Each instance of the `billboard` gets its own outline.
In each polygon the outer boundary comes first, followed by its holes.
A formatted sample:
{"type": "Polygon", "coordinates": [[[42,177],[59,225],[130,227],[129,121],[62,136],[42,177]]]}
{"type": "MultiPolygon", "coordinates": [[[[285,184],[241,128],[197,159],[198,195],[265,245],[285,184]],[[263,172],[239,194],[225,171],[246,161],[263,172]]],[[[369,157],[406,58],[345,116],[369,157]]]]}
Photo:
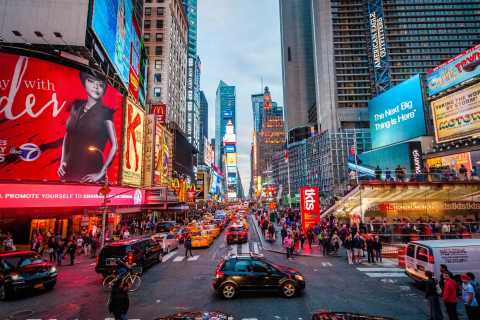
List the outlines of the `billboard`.
{"type": "Polygon", "coordinates": [[[237,165],[237,154],[235,153],[226,153],[226,166],[229,167],[233,167],[237,165]]]}
{"type": "Polygon", "coordinates": [[[122,159],[123,159],[122,172],[122,182],[129,185],[140,186],[142,183],[143,159],[143,152],[145,117],[143,109],[130,99],[127,99],[126,106],[126,115],[124,118],[123,154],[122,159]]]}
{"type": "Polygon", "coordinates": [[[172,161],[173,141],[173,137],[171,133],[165,128],[157,118],[156,124],[155,137],[155,148],[154,171],[154,184],[158,186],[168,186],[172,176],[172,161]]]}
{"type": "Polygon", "coordinates": [[[165,125],[166,121],[166,105],[164,104],[153,104],[150,109],[151,113],[157,116],[157,120],[160,124],[165,125]]]}
{"type": "Polygon", "coordinates": [[[300,202],[301,216],[302,230],[306,230],[311,227],[320,222],[320,208],[319,191],[318,187],[304,186],[300,188],[300,196],[301,200],[300,202]]]}
{"type": "Polygon", "coordinates": [[[153,182],[153,173],[154,149],[155,143],[154,145],[155,129],[155,115],[145,115],[145,123],[144,146],[144,162],[143,183],[145,187],[151,187],[153,182]]]}
{"type": "Polygon", "coordinates": [[[458,172],[462,164],[468,171],[472,171],[472,167],[471,152],[465,152],[451,155],[447,155],[439,157],[431,158],[426,160],[426,164],[429,169],[446,167],[453,168],[458,172]]]}
{"type": "Polygon", "coordinates": [[[420,76],[416,75],[370,100],[368,104],[371,136],[372,142],[372,148],[378,148],[422,136],[426,134],[426,127],[424,111],[423,95],[420,76]]]}
{"type": "Polygon", "coordinates": [[[99,74],[82,72],[72,68],[43,60],[12,54],[0,53],[2,64],[0,71],[0,180],[41,180],[97,183],[102,181],[107,173],[110,182],[117,185],[119,174],[119,150],[122,122],[122,95],[107,84],[106,80],[99,74]]]}
{"type": "Polygon", "coordinates": [[[436,142],[438,143],[462,138],[480,133],[480,83],[476,84],[431,102],[432,114],[434,125],[436,142]]]}
{"type": "Polygon", "coordinates": [[[426,77],[428,95],[430,96],[434,95],[463,82],[477,76],[480,76],[480,44],[477,45],[469,49],[431,70],[427,72],[427,79],[426,77]]]}
{"type": "Polygon", "coordinates": [[[100,42],[126,88],[130,88],[130,82],[131,68],[136,71],[136,77],[139,78],[140,60],[140,45],[139,29],[133,14],[132,0],[95,0],[93,4],[93,11],[91,21],[91,28],[100,42]]]}
{"type": "Polygon", "coordinates": [[[225,153],[235,153],[236,151],[236,145],[225,145],[224,150],[225,153]]]}

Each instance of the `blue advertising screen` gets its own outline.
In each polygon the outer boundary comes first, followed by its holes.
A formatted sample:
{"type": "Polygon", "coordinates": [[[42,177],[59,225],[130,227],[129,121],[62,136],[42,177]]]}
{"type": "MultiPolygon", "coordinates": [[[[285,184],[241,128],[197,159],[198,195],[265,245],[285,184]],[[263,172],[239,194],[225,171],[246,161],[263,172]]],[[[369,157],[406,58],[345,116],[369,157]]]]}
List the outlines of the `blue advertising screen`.
{"type": "Polygon", "coordinates": [[[235,145],[225,145],[224,149],[225,153],[235,153],[236,151],[235,145]]]}
{"type": "Polygon", "coordinates": [[[420,76],[416,75],[370,100],[368,104],[371,136],[372,142],[372,148],[378,148],[422,136],[426,134],[426,128],[424,111],[423,96],[420,76]]]}
{"type": "Polygon", "coordinates": [[[129,83],[130,62],[131,50],[131,44],[133,39],[135,46],[139,46],[140,42],[135,34],[135,29],[133,26],[133,10],[131,0],[95,0],[93,5],[92,24],[91,26],[96,36],[102,45],[110,60],[116,69],[120,78],[127,88],[129,83]]]}
{"type": "Polygon", "coordinates": [[[233,115],[232,111],[230,110],[225,110],[223,113],[223,118],[226,119],[231,119],[233,115]]]}

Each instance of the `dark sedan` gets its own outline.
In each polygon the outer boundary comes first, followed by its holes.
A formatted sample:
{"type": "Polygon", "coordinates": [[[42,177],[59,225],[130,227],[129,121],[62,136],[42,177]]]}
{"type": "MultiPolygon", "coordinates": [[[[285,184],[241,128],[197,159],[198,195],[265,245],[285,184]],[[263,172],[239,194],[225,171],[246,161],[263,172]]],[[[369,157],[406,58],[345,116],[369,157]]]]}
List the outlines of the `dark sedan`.
{"type": "Polygon", "coordinates": [[[252,255],[245,256],[233,256],[227,257],[221,260],[216,269],[215,276],[213,280],[213,287],[219,295],[226,299],[232,299],[240,292],[247,292],[278,291],[288,298],[293,297],[305,288],[305,280],[303,275],[297,270],[290,268],[273,264],[267,261],[263,257],[252,255]]]}
{"type": "Polygon", "coordinates": [[[21,291],[29,289],[51,289],[55,286],[57,277],[57,270],[51,263],[47,262],[39,255],[35,252],[31,251],[16,251],[0,254],[0,300],[4,300],[14,296],[21,291]]]}

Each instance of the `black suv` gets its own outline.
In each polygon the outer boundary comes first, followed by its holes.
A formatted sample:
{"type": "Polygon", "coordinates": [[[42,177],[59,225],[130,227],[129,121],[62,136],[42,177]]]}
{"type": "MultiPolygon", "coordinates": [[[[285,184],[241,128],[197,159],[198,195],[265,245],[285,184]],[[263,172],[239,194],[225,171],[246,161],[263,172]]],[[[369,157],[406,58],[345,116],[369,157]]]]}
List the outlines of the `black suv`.
{"type": "Polygon", "coordinates": [[[277,265],[267,261],[263,257],[254,255],[246,256],[233,256],[227,257],[221,260],[216,269],[215,277],[213,280],[213,287],[219,295],[226,299],[233,299],[239,292],[248,291],[260,292],[261,291],[280,291],[286,298],[291,298],[305,288],[305,281],[303,275],[295,269],[277,265]]]}
{"type": "Polygon", "coordinates": [[[135,263],[142,273],[143,269],[156,263],[160,263],[162,260],[163,251],[160,245],[150,238],[138,238],[136,239],[125,240],[113,242],[104,246],[97,257],[97,263],[95,269],[97,273],[100,273],[105,276],[114,272],[117,265],[117,259],[124,259],[126,256],[129,264],[135,263]]]}

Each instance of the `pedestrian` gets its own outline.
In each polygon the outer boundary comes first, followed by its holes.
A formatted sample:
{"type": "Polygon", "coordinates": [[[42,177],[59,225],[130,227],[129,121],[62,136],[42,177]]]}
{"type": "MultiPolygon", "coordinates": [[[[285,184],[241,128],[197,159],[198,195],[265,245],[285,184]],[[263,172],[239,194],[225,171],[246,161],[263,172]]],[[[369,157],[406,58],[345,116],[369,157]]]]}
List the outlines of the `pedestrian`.
{"type": "Polygon", "coordinates": [[[15,245],[14,244],[13,238],[11,233],[7,233],[7,235],[5,239],[3,241],[3,245],[4,249],[6,252],[11,251],[15,251],[16,249],[15,245]]]}
{"type": "Polygon", "coordinates": [[[353,264],[352,255],[353,257],[352,246],[352,237],[350,233],[345,240],[344,242],[344,246],[346,250],[347,254],[347,260],[349,264],[353,264]]]}
{"type": "Polygon", "coordinates": [[[478,320],[480,316],[479,313],[479,305],[477,300],[475,297],[475,290],[473,285],[472,285],[470,277],[465,274],[461,274],[462,288],[462,298],[468,318],[470,320],[478,320]]]}
{"type": "Polygon", "coordinates": [[[300,231],[299,233],[300,241],[301,250],[303,250],[305,241],[306,239],[305,240],[305,236],[304,232],[300,231]]]}
{"type": "Polygon", "coordinates": [[[287,234],[287,235],[283,242],[283,246],[286,251],[286,257],[287,259],[291,259],[291,249],[293,245],[293,241],[290,234],[287,234]]]}
{"type": "Polygon", "coordinates": [[[376,262],[382,262],[382,251],[383,245],[379,236],[375,236],[374,246],[376,262]]]}
{"type": "Polygon", "coordinates": [[[425,296],[428,301],[429,305],[429,320],[443,320],[443,315],[441,310],[439,298],[439,294],[437,290],[437,284],[435,280],[431,271],[426,271],[425,274],[427,276],[427,280],[425,284],[425,296]]]}
{"type": "Polygon", "coordinates": [[[360,236],[358,232],[357,232],[354,237],[352,241],[353,257],[353,263],[357,264],[361,264],[362,260],[361,258],[363,250],[364,245],[364,241],[362,237],[360,236]]]}
{"type": "Polygon", "coordinates": [[[188,257],[189,254],[192,258],[193,257],[192,248],[192,239],[190,235],[191,234],[187,234],[184,242],[185,252],[185,257],[188,257]]]}
{"type": "Polygon", "coordinates": [[[64,242],[61,238],[57,238],[56,247],[56,255],[57,265],[61,266],[64,255],[65,246],[64,242]]]}
{"type": "Polygon", "coordinates": [[[453,278],[453,275],[447,270],[443,275],[444,285],[442,296],[449,319],[450,320],[458,320],[457,307],[457,296],[458,288],[457,284],[453,278]]]}
{"type": "Polygon", "coordinates": [[[373,263],[375,262],[374,257],[374,240],[372,236],[368,236],[367,240],[366,241],[367,255],[368,263],[373,263]]]}
{"type": "Polygon", "coordinates": [[[310,250],[311,248],[312,250],[312,244],[314,240],[314,234],[312,228],[309,228],[307,232],[307,238],[310,250]]]}
{"type": "Polygon", "coordinates": [[[440,264],[440,272],[439,285],[443,293],[445,279],[444,278],[445,273],[449,272],[448,267],[444,264],[440,264]]]}
{"type": "Polygon", "coordinates": [[[128,287],[128,283],[122,279],[118,279],[114,284],[111,292],[109,304],[108,303],[109,312],[114,315],[115,320],[127,320],[127,314],[129,307],[128,287]]]}
{"type": "Polygon", "coordinates": [[[75,257],[76,251],[76,244],[74,240],[70,240],[67,247],[67,253],[69,254],[70,258],[70,265],[73,266],[74,264],[75,257]]]}
{"type": "Polygon", "coordinates": [[[56,262],[56,244],[55,239],[53,235],[51,235],[48,239],[47,243],[49,256],[49,261],[52,262],[56,262]]]}

